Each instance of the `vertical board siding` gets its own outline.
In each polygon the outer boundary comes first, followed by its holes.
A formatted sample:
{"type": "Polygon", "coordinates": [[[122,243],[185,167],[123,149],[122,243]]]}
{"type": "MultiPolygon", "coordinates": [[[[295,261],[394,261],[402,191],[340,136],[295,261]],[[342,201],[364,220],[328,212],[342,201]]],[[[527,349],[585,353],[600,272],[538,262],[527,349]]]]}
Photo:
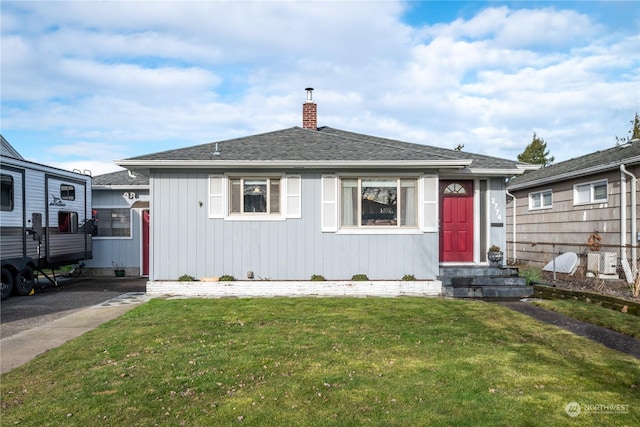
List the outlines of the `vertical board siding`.
{"type": "Polygon", "coordinates": [[[175,280],[185,273],[197,278],[214,277],[229,274],[240,280],[246,278],[248,271],[253,271],[255,279],[286,280],[308,280],[312,274],[320,274],[331,280],[350,279],[353,274],[367,274],[370,279],[399,279],[405,274],[412,274],[421,279],[434,279],[438,273],[438,244],[437,233],[401,235],[346,235],[322,232],[321,173],[295,173],[301,176],[301,217],[275,221],[235,221],[208,217],[208,172],[152,171],[152,219],[154,226],[153,247],[152,280],[175,280]]]}
{"type": "MultiPolygon", "coordinates": [[[[86,267],[92,269],[113,269],[113,263],[123,265],[127,268],[136,268],[141,269],[142,263],[140,258],[141,244],[141,231],[140,227],[141,221],[142,209],[131,209],[131,237],[124,237],[120,238],[116,237],[102,238],[98,235],[92,239],[93,243],[93,259],[85,261],[86,267]]],[[[94,189],[92,193],[94,208],[115,208],[130,209],[129,205],[122,195],[125,190],[112,190],[94,189]]],[[[145,190],[137,189],[136,193],[142,196],[147,196],[149,191],[145,190]]]]}

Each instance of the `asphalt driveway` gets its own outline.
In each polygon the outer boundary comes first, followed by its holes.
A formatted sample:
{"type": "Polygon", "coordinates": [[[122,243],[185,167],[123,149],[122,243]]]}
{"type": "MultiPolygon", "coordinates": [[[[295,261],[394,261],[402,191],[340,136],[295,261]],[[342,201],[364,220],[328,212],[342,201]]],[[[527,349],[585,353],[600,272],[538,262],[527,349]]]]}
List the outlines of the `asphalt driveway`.
{"type": "Polygon", "coordinates": [[[57,287],[49,283],[40,282],[45,285],[42,289],[37,289],[35,294],[31,296],[13,296],[0,303],[0,338],[4,339],[20,332],[47,324],[52,321],[127,293],[134,292],[145,292],[146,278],[82,277],[81,278],[61,279],[57,287]]]}

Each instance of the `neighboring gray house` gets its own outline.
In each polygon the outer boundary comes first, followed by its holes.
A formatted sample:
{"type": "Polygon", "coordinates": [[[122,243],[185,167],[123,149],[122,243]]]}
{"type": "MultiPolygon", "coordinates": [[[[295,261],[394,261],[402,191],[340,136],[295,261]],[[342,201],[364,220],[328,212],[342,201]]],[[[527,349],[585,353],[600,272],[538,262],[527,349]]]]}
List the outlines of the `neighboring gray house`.
{"type": "Polygon", "coordinates": [[[149,272],[149,178],[142,175],[135,175],[125,169],[117,172],[96,176],[92,180],[93,202],[92,206],[93,214],[96,219],[97,232],[93,238],[93,259],[85,262],[85,266],[90,273],[97,276],[114,275],[114,265],[123,266],[127,276],[147,276],[149,272]]]}
{"type": "Polygon", "coordinates": [[[254,277],[276,280],[307,280],[315,273],[332,280],[350,279],[354,274],[366,274],[371,279],[399,279],[408,273],[419,279],[436,279],[441,265],[487,266],[487,248],[493,244],[505,246],[505,178],[523,173],[530,165],[502,159],[317,126],[316,107],[308,93],[307,102],[303,104],[303,126],[146,155],[115,161],[119,165],[150,178],[151,245],[149,280],[175,280],[185,273],[200,279],[228,274],[242,280],[252,273],[254,277]]]}
{"type": "MultiPolygon", "coordinates": [[[[597,232],[600,238],[601,252],[615,252],[614,263],[622,268],[627,280],[631,280],[638,272],[638,251],[631,246],[638,246],[640,240],[638,218],[639,212],[637,179],[640,175],[640,139],[628,143],[562,162],[534,171],[528,172],[511,180],[507,188],[512,197],[508,197],[507,212],[508,239],[516,243],[509,248],[510,259],[541,263],[551,261],[551,249],[549,245],[533,245],[526,242],[556,243],[558,252],[575,252],[581,256],[581,266],[591,271],[597,267],[587,265],[590,248],[585,246],[592,233],[597,232]]],[[[606,274],[618,274],[613,271],[606,274]]]]}

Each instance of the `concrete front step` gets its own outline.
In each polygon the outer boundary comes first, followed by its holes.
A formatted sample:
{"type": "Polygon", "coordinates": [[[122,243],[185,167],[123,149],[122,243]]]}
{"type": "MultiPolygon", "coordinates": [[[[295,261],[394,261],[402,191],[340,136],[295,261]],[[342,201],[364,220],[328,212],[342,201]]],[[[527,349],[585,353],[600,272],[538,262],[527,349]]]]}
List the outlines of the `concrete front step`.
{"type": "Polygon", "coordinates": [[[473,277],[469,276],[462,276],[454,277],[446,276],[441,278],[443,286],[462,287],[489,286],[526,286],[526,279],[521,277],[513,276],[509,277],[501,276],[477,276],[473,277]]]}
{"type": "Polygon", "coordinates": [[[443,294],[448,297],[465,298],[523,298],[533,296],[533,287],[520,285],[512,286],[505,285],[503,286],[475,286],[463,287],[443,286],[443,294]]]}
{"type": "Polygon", "coordinates": [[[514,276],[518,276],[519,270],[514,267],[496,267],[480,266],[482,267],[474,266],[449,266],[445,267],[440,267],[439,272],[439,277],[444,277],[471,276],[475,277],[480,276],[504,276],[509,277],[514,276]]]}

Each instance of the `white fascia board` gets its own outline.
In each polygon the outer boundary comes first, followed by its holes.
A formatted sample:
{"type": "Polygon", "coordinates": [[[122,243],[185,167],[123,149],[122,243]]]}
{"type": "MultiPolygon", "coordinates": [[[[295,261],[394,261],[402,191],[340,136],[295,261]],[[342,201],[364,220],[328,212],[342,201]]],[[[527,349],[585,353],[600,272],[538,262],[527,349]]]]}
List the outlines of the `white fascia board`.
{"type": "Polygon", "coordinates": [[[467,172],[474,175],[495,176],[511,176],[524,174],[525,170],[521,169],[510,169],[488,168],[467,168],[462,172],[467,172]]]}
{"type": "Polygon", "coordinates": [[[149,189],[149,185],[92,185],[92,189],[97,190],[127,190],[136,189],[138,190],[149,189]]]}
{"type": "Polygon", "coordinates": [[[181,161],[136,161],[124,160],[114,161],[118,165],[130,169],[136,169],[140,168],[151,169],[183,168],[187,169],[220,168],[254,169],[259,168],[272,169],[291,168],[314,169],[319,168],[323,169],[330,168],[358,168],[365,169],[376,168],[380,169],[403,168],[445,168],[458,169],[466,167],[471,164],[472,160],[448,160],[390,161],[259,161],[209,160],[203,161],[199,160],[181,161]]]}
{"type": "Polygon", "coordinates": [[[592,167],[569,172],[538,179],[519,184],[509,185],[507,190],[517,190],[529,188],[570,179],[602,172],[609,170],[613,170],[618,169],[621,164],[627,165],[636,163],[640,161],[640,155],[632,158],[624,159],[609,163],[592,167]]]}

